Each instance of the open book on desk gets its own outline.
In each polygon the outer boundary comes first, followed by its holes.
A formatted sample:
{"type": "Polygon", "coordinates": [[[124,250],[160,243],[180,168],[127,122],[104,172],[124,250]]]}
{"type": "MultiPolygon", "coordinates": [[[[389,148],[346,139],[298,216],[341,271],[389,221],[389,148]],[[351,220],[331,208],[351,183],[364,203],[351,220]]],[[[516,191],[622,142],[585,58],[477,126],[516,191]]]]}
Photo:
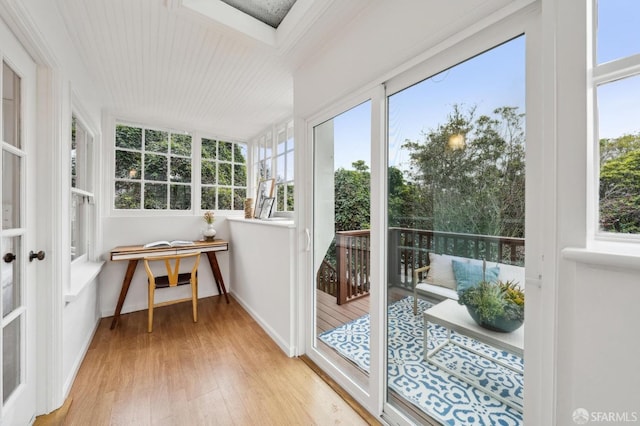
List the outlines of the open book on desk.
{"type": "Polygon", "coordinates": [[[193,241],[173,240],[175,241],[157,241],[148,243],[143,246],[144,248],[167,247],[176,247],[191,246],[195,245],[193,241]]]}

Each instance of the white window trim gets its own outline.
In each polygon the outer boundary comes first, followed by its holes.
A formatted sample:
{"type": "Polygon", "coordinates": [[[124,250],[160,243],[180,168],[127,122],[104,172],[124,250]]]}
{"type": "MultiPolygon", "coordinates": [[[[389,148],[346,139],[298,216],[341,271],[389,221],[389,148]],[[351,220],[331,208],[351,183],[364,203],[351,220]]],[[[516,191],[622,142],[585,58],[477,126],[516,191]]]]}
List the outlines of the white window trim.
{"type": "Polygon", "coordinates": [[[600,64],[597,63],[597,0],[587,1],[587,41],[589,45],[587,49],[587,114],[591,124],[587,127],[587,138],[590,142],[587,159],[587,240],[586,245],[588,250],[614,254],[627,254],[640,255],[640,234],[626,234],[601,231],[599,224],[599,206],[600,202],[599,193],[600,162],[599,147],[599,121],[597,103],[597,86],[625,78],[636,76],[640,76],[640,54],[631,55],[600,64]]]}
{"type": "MultiPolygon", "coordinates": [[[[251,145],[247,142],[226,138],[220,138],[208,135],[198,136],[197,157],[194,150],[194,164],[192,168],[192,174],[196,171],[195,163],[198,162],[197,171],[197,206],[196,212],[200,213],[208,210],[212,210],[221,212],[236,213],[242,212],[245,208],[227,210],[215,209],[202,209],[202,188],[228,188],[232,190],[232,194],[234,189],[245,189],[246,193],[245,199],[252,196],[250,194],[250,169],[252,166],[250,162],[250,157],[251,145]],[[235,145],[240,145],[246,147],[246,153],[245,162],[247,179],[244,186],[235,186],[233,173],[231,185],[207,184],[202,183],[202,139],[214,140],[218,142],[226,142],[235,145]]],[[[232,168],[237,164],[244,164],[235,161],[234,157],[232,161],[220,160],[216,156],[215,160],[206,159],[203,161],[212,161],[218,164],[222,163],[231,164],[232,168]]],[[[218,195],[216,195],[216,208],[218,205],[218,195]]]]}

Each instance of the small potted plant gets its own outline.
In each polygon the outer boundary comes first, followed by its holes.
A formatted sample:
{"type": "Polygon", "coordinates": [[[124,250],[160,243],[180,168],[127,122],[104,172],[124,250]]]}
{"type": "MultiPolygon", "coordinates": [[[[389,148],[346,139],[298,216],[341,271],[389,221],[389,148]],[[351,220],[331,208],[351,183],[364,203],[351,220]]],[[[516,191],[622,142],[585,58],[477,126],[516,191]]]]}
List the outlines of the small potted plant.
{"type": "Polygon", "coordinates": [[[211,211],[206,211],[203,216],[204,219],[207,224],[207,228],[203,231],[204,238],[208,241],[213,241],[215,237],[217,231],[213,228],[213,224],[215,220],[214,213],[211,211]]]}
{"type": "Polygon", "coordinates": [[[466,307],[470,315],[479,325],[492,331],[509,332],[516,330],[524,323],[524,293],[520,287],[513,281],[501,282],[503,281],[489,282],[483,280],[475,286],[468,289],[460,293],[458,302],[466,307]]]}

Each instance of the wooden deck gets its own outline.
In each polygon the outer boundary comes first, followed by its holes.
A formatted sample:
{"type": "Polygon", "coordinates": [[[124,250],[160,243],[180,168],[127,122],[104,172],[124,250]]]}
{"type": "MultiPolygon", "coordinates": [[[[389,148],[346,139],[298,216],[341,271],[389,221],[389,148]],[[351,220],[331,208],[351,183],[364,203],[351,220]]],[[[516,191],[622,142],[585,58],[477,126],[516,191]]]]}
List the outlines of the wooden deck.
{"type": "Polygon", "coordinates": [[[317,318],[317,333],[319,334],[325,331],[333,329],[339,326],[369,313],[369,296],[362,297],[351,302],[339,306],[336,301],[336,297],[324,292],[320,290],[316,290],[317,318]]]}

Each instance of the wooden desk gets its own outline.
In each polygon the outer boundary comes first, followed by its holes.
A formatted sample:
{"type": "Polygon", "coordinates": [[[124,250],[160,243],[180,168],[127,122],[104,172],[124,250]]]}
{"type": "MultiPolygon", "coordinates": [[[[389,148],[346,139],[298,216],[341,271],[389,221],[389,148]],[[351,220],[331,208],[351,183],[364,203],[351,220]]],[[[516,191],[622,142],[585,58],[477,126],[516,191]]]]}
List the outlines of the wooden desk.
{"type": "Polygon", "coordinates": [[[129,289],[138,261],[146,257],[180,254],[199,252],[206,254],[218,289],[219,293],[224,295],[227,303],[229,303],[229,299],[215,253],[218,251],[228,251],[228,242],[223,240],[216,240],[214,241],[194,241],[194,245],[175,247],[164,247],[144,248],[143,245],[127,246],[121,246],[114,248],[111,252],[110,259],[113,261],[128,260],[128,266],[123,281],[119,297],[110,329],[114,329],[119,320],[120,314],[129,289]]]}

